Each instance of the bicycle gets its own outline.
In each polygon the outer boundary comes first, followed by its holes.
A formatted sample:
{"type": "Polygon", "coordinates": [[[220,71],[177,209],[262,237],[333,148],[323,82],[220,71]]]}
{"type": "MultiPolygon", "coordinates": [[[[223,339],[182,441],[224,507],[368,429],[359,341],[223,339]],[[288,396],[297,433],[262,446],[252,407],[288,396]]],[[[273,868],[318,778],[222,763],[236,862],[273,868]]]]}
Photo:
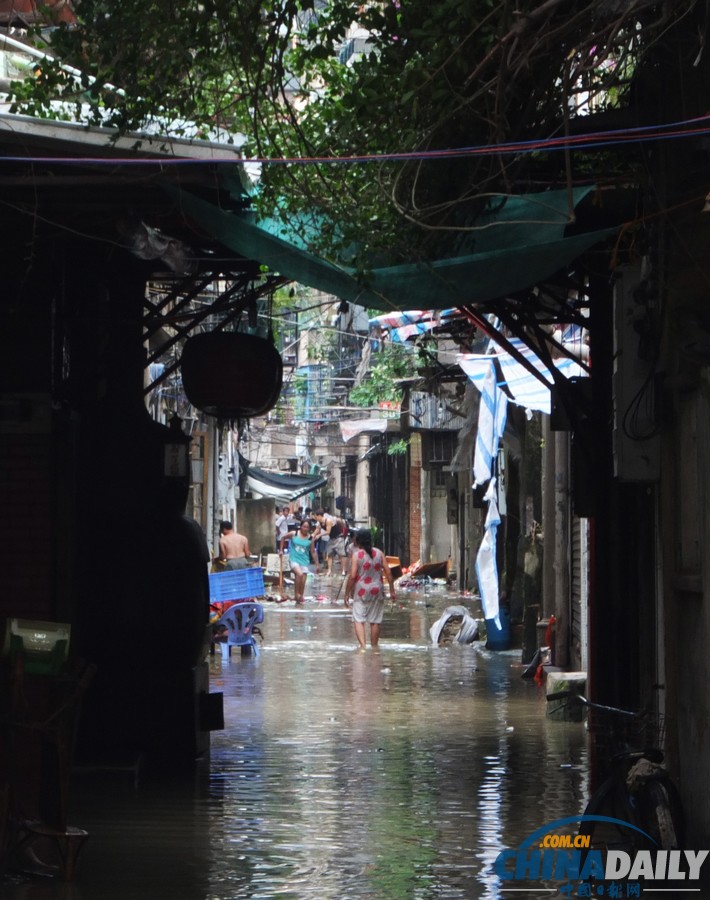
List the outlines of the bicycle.
{"type": "Polygon", "coordinates": [[[682,849],[684,841],[684,817],[679,793],[663,763],[664,755],[659,745],[662,741],[662,723],[652,721],[647,715],[589,701],[584,695],[567,690],[546,695],[548,702],[563,700],[580,704],[600,720],[589,729],[596,732],[597,743],[603,737],[610,750],[607,761],[608,773],[587,803],[578,833],[588,838],[587,849],[635,851],[642,849],[668,850],[682,849]]]}

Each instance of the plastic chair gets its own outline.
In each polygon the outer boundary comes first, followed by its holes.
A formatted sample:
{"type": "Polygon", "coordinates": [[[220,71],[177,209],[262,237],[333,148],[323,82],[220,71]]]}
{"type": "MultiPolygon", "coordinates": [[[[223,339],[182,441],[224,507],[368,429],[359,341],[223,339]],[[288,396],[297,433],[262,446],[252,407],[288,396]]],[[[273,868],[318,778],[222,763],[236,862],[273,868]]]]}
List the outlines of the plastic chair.
{"type": "Polygon", "coordinates": [[[227,630],[226,651],[222,656],[227,657],[231,656],[231,647],[240,647],[243,655],[253,654],[258,656],[259,650],[254,634],[255,626],[263,622],[264,618],[264,610],[261,604],[253,602],[241,602],[230,607],[219,619],[217,625],[224,626],[227,630]]]}

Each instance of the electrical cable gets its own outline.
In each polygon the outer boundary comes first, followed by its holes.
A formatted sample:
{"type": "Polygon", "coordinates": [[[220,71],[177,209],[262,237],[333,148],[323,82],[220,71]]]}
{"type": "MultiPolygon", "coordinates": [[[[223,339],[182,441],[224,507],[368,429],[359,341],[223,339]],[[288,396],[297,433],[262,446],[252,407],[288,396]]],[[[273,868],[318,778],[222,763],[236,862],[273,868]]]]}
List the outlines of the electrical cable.
{"type": "Polygon", "coordinates": [[[572,148],[599,149],[626,143],[634,143],[691,137],[710,133],[710,114],[669,123],[594,132],[583,135],[567,135],[563,137],[519,141],[434,150],[341,156],[287,157],[257,157],[196,159],[176,156],[155,159],[116,157],[1,156],[0,162],[25,163],[47,163],[68,165],[87,165],[168,166],[236,164],[285,165],[313,165],[447,160],[459,158],[534,153],[545,151],[567,151],[572,148]]]}

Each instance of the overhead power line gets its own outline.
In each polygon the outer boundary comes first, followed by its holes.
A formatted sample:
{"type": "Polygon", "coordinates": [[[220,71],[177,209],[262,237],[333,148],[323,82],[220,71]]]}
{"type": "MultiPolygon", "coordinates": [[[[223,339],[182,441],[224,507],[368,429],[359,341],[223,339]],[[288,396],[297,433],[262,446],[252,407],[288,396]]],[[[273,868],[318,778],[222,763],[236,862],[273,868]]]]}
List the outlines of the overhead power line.
{"type": "MultiPolygon", "coordinates": [[[[710,133],[710,115],[670,123],[594,132],[586,134],[448,149],[340,156],[336,155],[315,157],[250,157],[221,159],[215,158],[208,159],[210,165],[245,163],[271,165],[368,164],[370,163],[448,160],[458,158],[561,151],[577,148],[586,150],[608,148],[614,145],[686,138],[710,133]]],[[[207,160],[174,156],[151,159],[143,158],[105,157],[1,156],[0,162],[22,162],[73,165],[91,164],[151,166],[204,165],[207,160]]]]}

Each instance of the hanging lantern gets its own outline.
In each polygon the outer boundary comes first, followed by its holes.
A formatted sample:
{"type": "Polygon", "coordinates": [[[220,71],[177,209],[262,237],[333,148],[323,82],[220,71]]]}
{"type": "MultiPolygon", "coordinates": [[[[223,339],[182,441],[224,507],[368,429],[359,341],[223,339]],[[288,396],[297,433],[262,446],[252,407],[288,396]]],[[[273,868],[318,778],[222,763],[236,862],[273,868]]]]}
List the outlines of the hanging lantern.
{"type": "Polygon", "coordinates": [[[282,385],[283,368],[281,356],[271,342],[258,336],[237,332],[215,332],[200,333],[189,338],[184,345],[180,364],[185,395],[192,405],[203,412],[223,419],[246,418],[260,415],[273,408],[279,397],[282,385]]]}

